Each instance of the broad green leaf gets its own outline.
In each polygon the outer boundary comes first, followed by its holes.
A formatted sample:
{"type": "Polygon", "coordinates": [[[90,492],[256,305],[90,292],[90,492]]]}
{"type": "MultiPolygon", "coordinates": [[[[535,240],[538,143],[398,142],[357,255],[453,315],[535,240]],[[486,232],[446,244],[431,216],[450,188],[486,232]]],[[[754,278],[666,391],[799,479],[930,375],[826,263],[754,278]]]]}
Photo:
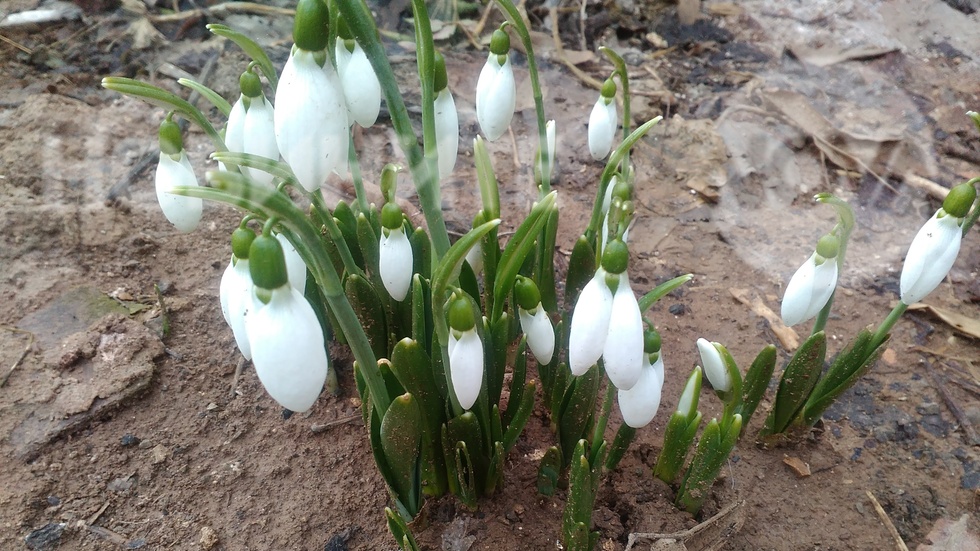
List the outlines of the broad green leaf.
{"type": "Polygon", "coordinates": [[[422,419],[417,402],[409,392],[394,399],[386,412],[380,428],[380,441],[391,473],[394,477],[393,486],[399,499],[413,518],[418,512],[421,499],[419,471],[420,448],[422,436],[422,419]]]}
{"type": "Polygon", "coordinates": [[[537,479],[537,486],[538,492],[544,495],[550,496],[554,495],[562,468],[562,455],[557,446],[551,446],[546,451],[539,464],[537,479]]]}
{"type": "Polygon", "coordinates": [[[360,276],[352,274],[347,279],[345,285],[345,293],[370,343],[376,358],[388,357],[389,353],[388,342],[388,331],[383,304],[374,287],[367,280],[360,276]]]}
{"type": "Polygon", "coordinates": [[[550,216],[551,208],[556,200],[557,192],[551,192],[534,205],[531,211],[512,236],[500,258],[494,283],[494,310],[491,320],[498,319],[502,313],[504,302],[512,290],[516,278],[527,256],[534,247],[539,234],[550,216]]]}
{"type": "Polygon", "coordinates": [[[738,411],[741,415],[743,420],[743,426],[748,426],[749,422],[766,390],[772,377],[777,359],[777,351],[775,346],[769,345],[762,349],[747,372],[744,383],[742,404],[738,411]]]}
{"type": "Polygon", "coordinates": [[[559,444],[564,454],[563,465],[568,465],[572,458],[572,453],[575,448],[576,442],[585,437],[587,431],[591,424],[595,408],[600,379],[598,367],[594,366],[583,375],[574,379],[567,390],[559,412],[558,429],[559,444]]]}
{"type": "Polygon", "coordinates": [[[260,68],[268,80],[272,89],[275,90],[278,85],[278,75],[273,64],[263,49],[249,37],[222,24],[208,24],[206,28],[214,34],[231,40],[239,46],[260,68]]]}
{"type": "Polygon", "coordinates": [[[822,370],[826,351],[826,336],[824,332],[818,332],[807,339],[796,352],[783,372],[770,416],[762,434],[776,434],[784,432],[806,402],[816,384],[822,370]]]}
{"type": "Polygon", "coordinates": [[[645,312],[661,298],[689,281],[694,277],[693,274],[686,274],[672,279],[659,285],[645,295],[638,301],[641,313],[645,312]]]}
{"type": "Polygon", "coordinates": [[[615,469],[625,453],[635,438],[637,430],[624,423],[623,423],[618,430],[609,451],[605,464],[605,470],[610,471],[615,469]]]}

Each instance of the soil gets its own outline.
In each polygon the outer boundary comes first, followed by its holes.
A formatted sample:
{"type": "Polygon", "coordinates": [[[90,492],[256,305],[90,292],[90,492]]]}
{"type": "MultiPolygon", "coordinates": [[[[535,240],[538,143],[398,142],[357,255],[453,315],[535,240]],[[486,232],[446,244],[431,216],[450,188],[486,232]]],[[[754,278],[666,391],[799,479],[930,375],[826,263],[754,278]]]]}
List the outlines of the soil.
{"type": "MultiPolygon", "coordinates": [[[[651,477],[666,422],[696,356],[698,336],[725,343],[743,368],[766,343],[775,342],[785,362],[793,335],[765,317],[765,308],[777,311],[784,284],[835,220],[832,211],[809,200],[815,192],[833,192],[854,205],[859,222],[828,329],[833,352],[860,328],[882,320],[896,300],[901,261],[914,232],[938,206],[921,179],[948,186],[980,174],[980,137],[962,112],[980,109],[980,16],[963,3],[922,0],[702,3],[699,20],[682,25],[676,4],[627,0],[589,5],[583,26],[575,10],[557,20],[566,53],[586,73],[603,80],[611,68],[590,52],[602,44],[620,51],[631,67],[636,122],[661,114],[666,118],[636,150],[638,220],[631,233],[633,287],[641,293],[674,276],[692,272],[696,278],[653,308],[668,366],[660,414],[638,439],[599,493],[593,520],[604,550],[624,550],[632,533],[682,533],[734,503],[738,521],[717,523],[718,536],[691,549],[888,549],[897,546],[883,519],[887,517],[908,546],[937,544],[929,549],[976,549],[980,479],[980,343],[928,311],[911,312],[897,325],[882,361],[832,408],[812,436],[794,444],[765,450],[752,442],[772,395],[768,395],[697,518],[673,508],[674,489],[651,477]],[[933,528],[965,516],[958,540],[934,541],[933,528]]],[[[150,168],[126,178],[145,153],[154,157],[161,110],[100,88],[103,75],[136,76],[182,94],[173,75],[198,76],[212,57],[220,62],[207,83],[230,99],[244,55],[202,29],[206,22],[221,22],[252,32],[281,65],[289,50],[290,18],[223,11],[166,22],[157,7],[140,16],[103,1],[82,2],[68,20],[33,27],[0,27],[0,347],[2,377],[14,366],[0,391],[1,549],[395,549],[381,514],[389,499],[371,458],[346,351],[334,348],[340,394],[324,394],[309,413],[286,416],[263,390],[250,366],[236,379],[240,355],[218,308],[218,281],[229,255],[228,236],[241,213],[211,204],[198,231],[180,235],[166,222],[156,204],[150,168]]],[[[537,459],[554,439],[541,401],[509,459],[503,489],[471,512],[450,497],[429,502],[419,540],[428,549],[555,549],[564,497],[536,493],[537,459]]],[[[601,166],[587,157],[585,122],[596,95],[564,66],[550,41],[548,10],[532,9],[549,111],[559,130],[560,257],[567,254],[589,215],[601,166]]],[[[459,39],[443,43],[462,124],[461,157],[442,194],[451,230],[464,232],[477,208],[470,140],[477,133],[472,88],[485,55],[459,39]]],[[[512,135],[490,145],[501,186],[505,230],[517,224],[532,202],[533,106],[521,99],[512,135]]],[[[973,231],[947,281],[925,300],[930,306],[974,320],[980,319],[980,240],[973,231]]],[[[385,162],[400,158],[384,122],[358,136],[366,175],[372,182],[385,162]]],[[[414,55],[394,39],[389,48],[411,106],[419,101],[413,85],[414,55]]],[[[212,168],[206,136],[191,128],[185,140],[199,175],[212,168]]],[[[395,30],[412,36],[396,2],[378,7],[395,30]]],[[[0,15],[37,8],[34,0],[11,0],[0,7],[0,15]]],[[[701,405],[707,419],[720,413],[719,403],[705,391],[701,405]]],[[[350,186],[337,179],[327,189],[336,202],[350,186]]],[[[526,62],[517,54],[518,80],[527,86],[526,62]]]]}

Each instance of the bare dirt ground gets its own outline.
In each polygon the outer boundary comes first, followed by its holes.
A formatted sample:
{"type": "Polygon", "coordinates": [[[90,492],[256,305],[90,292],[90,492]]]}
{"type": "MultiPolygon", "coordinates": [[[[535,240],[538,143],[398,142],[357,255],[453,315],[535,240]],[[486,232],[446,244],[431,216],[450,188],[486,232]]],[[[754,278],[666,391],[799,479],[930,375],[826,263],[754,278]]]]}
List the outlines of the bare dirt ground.
{"type": "MultiPolygon", "coordinates": [[[[653,308],[668,365],[661,415],[645,429],[600,494],[594,518],[603,550],[624,550],[630,533],[679,533],[733,504],[745,503],[717,529],[738,523],[742,529],[690,544],[690,549],[895,549],[898,536],[911,548],[976,550],[980,502],[980,348],[977,337],[942,320],[936,312],[980,319],[980,238],[971,233],[948,280],[925,301],[937,310],[911,312],[896,327],[884,358],[829,414],[812,438],[793,446],[762,450],[748,437],[734,452],[699,519],[673,509],[674,489],[651,477],[667,417],[697,356],[694,341],[701,336],[727,344],[742,367],[768,342],[777,342],[785,362],[792,337],[764,315],[775,309],[789,277],[834,222],[832,210],[811,203],[814,192],[831,191],[854,205],[859,224],[828,329],[833,352],[861,327],[882,320],[896,299],[902,258],[915,231],[939,205],[922,180],[949,186],[980,173],[980,138],[963,112],[980,109],[980,17],[967,2],[899,0],[703,3],[697,21],[680,23],[691,3],[650,2],[589,3],[581,21],[577,2],[557,20],[565,54],[551,43],[552,20],[545,9],[530,10],[543,61],[546,103],[559,128],[560,251],[567,252],[586,221],[601,167],[588,159],[584,128],[595,94],[563,65],[562,56],[601,81],[611,69],[590,51],[603,44],[617,49],[631,66],[637,122],[662,113],[666,120],[637,149],[639,219],[631,234],[633,288],[642,291],[679,274],[694,273],[694,281],[653,308]]],[[[211,204],[198,231],[181,236],[165,221],[154,199],[151,166],[114,190],[147,151],[155,156],[160,110],[100,89],[105,74],[135,76],[176,91],[181,71],[196,77],[216,58],[208,83],[229,98],[244,64],[240,52],[202,30],[207,21],[247,28],[281,64],[289,51],[289,17],[184,9],[169,22],[158,7],[139,15],[96,0],[66,21],[30,27],[0,26],[0,377],[8,377],[0,388],[0,549],[394,549],[381,515],[388,496],[371,458],[346,353],[335,349],[341,394],[322,396],[310,413],[285,418],[249,368],[234,385],[239,355],[218,308],[218,280],[229,256],[228,237],[240,214],[211,204]]],[[[419,540],[429,549],[555,549],[564,499],[535,493],[536,458],[554,439],[540,404],[509,460],[504,490],[471,512],[450,498],[431,502],[419,540]]],[[[483,56],[458,35],[443,44],[462,124],[461,157],[442,194],[451,230],[464,231],[477,207],[469,143],[477,131],[472,91],[483,56]]],[[[514,226],[530,206],[533,112],[531,100],[520,100],[512,137],[491,145],[505,203],[505,226],[514,226]]],[[[368,180],[398,154],[383,123],[359,136],[368,180]]],[[[394,37],[390,51],[412,105],[414,56],[394,37]]],[[[199,174],[211,168],[206,137],[192,129],[185,140],[199,174]]],[[[383,8],[393,30],[412,36],[395,3],[383,8]]],[[[14,0],[0,5],[0,17],[39,7],[35,0],[14,0]]],[[[706,418],[720,411],[707,392],[702,400],[706,418]]],[[[342,197],[347,186],[335,180],[329,193],[342,197]]],[[[518,54],[518,79],[526,84],[526,66],[518,54]]]]}

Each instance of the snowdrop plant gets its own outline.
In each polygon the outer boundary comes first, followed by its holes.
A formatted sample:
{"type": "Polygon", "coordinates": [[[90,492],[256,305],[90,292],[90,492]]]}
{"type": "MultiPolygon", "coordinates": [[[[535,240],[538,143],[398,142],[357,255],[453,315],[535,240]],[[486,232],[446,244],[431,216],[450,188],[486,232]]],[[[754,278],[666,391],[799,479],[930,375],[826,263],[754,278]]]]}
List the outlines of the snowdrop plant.
{"type": "Polygon", "coordinates": [[[159,132],[159,140],[161,151],[155,178],[155,184],[157,199],[166,218],[181,232],[191,232],[198,226],[203,212],[202,199],[180,195],[173,192],[180,187],[195,187],[199,185],[184,148],[179,126],[168,116],[161,125],[159,132]]]}
{"type": "Polygon", "coordinates": [[[602,86],[599,97],[594,106],[589,118],[588,129],[588,144],[590,152],[594,160],[602,160],[608,155],[612,147],[618,125],[618,116],[616,102],[616,82],[610,78],[606,80],[602,86]]]}
{"type": "Polygon", "coordinates": [[[476,88],[476,107],[478,120],[482,131],[488,140],[495,141],[509,128],[516,104],[516,85],[510,58],[510,39],[505,30],[505,25],[494,31],[490,44],[490,52],[486,63],[480,73],[476,88]]]}

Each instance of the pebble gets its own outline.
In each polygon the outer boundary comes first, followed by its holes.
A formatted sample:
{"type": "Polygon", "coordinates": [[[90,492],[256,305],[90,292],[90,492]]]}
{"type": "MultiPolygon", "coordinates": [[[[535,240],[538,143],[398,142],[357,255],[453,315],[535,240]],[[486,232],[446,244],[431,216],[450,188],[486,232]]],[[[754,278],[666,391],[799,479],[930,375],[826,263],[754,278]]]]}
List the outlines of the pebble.
{"type": "Polygon", "coordinates": [[[216,532],[213,528],[207,526],[201,527],[199,544],[203,550],[210,550],[217,546],[219,538],[216,532]]]}
{"type": "Polygon", "coordinates": [[[939,404],[932,402],[924,402],[918,406],[915,410],[921,415],[936,415],[940,414],[940,408],[939,404]]]}
{"type": "Polygon", "coordinates": [[[138,445],[142,442],[139,438],[131,434],[125,434],[121,439],[120,443],[124,447],[129,447],[138,445]]]}
{"type": "Polygon", "coordinates": [[[151,451],[151,463],[155,465],[163,462],[167,459],[168,452],[167,448],[162,445],[156,445],[151,451]]]}
{"type": "Polygon", "coordinates": [[[678,303],[670,306],[668,310],[670,314],[677,316],[683,315],[686,310],[684,304],[678,303]]]}
{"type": "Polygon", "coordinates": [[[42,527],[31,532],[25,539],[25,543],[28,549],[44,551],[58,547],[66,525],[65,523],[49,523],[42,527]]]}

